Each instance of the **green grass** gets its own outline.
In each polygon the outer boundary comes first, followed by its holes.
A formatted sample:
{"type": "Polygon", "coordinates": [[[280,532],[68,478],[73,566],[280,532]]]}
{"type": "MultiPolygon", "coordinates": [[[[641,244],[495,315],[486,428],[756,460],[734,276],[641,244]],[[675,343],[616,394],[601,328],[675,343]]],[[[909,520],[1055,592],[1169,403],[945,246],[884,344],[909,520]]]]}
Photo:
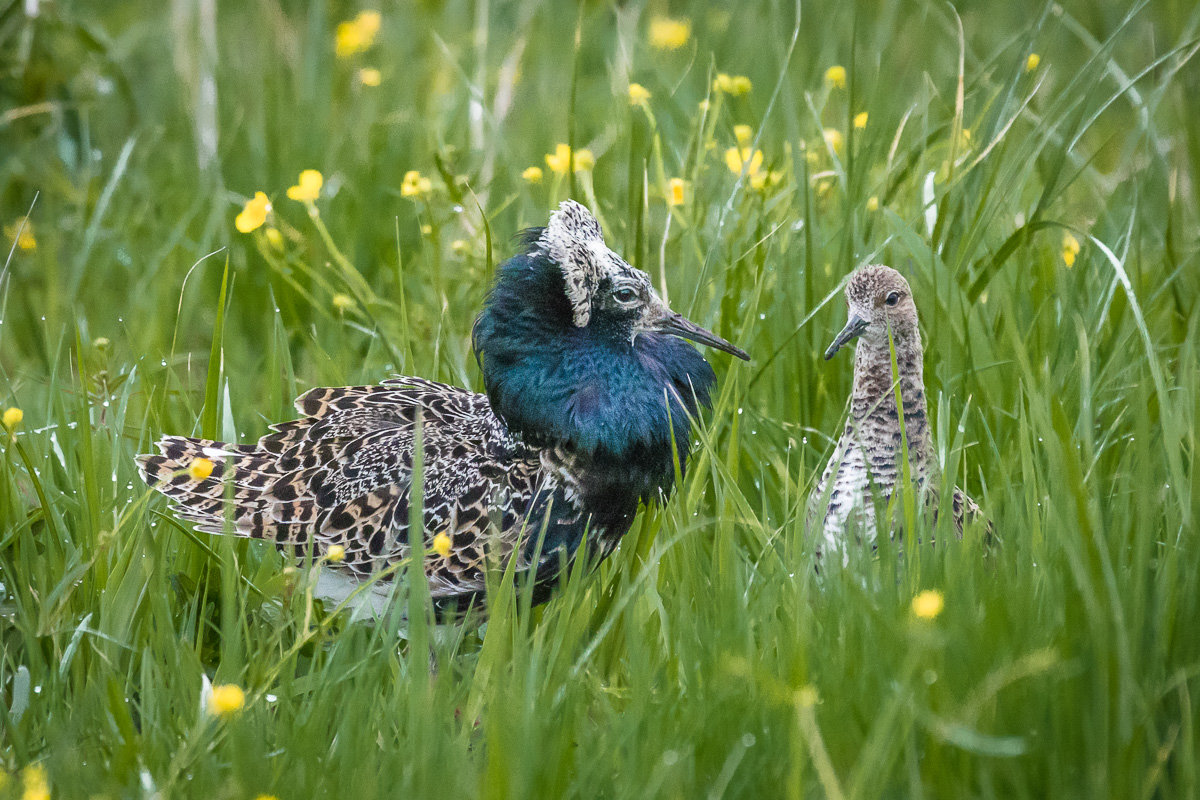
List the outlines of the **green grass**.
{"type": "Polygon", "coordinates": [[[679,51],[650,48],[646,30],[667,4],[407,3],[385,7],[375,46],[346,60],[334,57],[334,27],[360,10],[349,4],[82,3],[0,4],[0,223],[31,216],[36,249],[4,248],[0,297],[0,407],[21,407],[25,420],[0,447],[0,798],[21,796],[23,769],[43,765],[54,797],[557,797],[1196,797],[1200,698],[1200,478],[1197,431],[1200,420],[1200,129],[1195,122],[1200,12],[1192,3],[967,3],[754,4],[738,11],[671,5],[693,28],[679,51]],[[357,625],[309,600],[307,577],[265,546],[185,531],[137,479],[132,459],[162,433],[208,433],[245,441],[292,414],[290,399],[311,385],[374,382],[398,371],[480,388],[468,335],[495,264],[512,252],[511,236],[570,194],[598,208],[611,245],[666,284],[672,305],[752,352],[750,365],[710,352],[721,386],[688,478],[665,506],[644,512],[621,550],[593,574],[573,573],[554,602],[532,611],[521,593],[499,592],[488,627],[428,630],[418,612],[406,647],[393,624],[357,625]],[[907,272],[923,318],[927,385],[946,482],[965,486],[993,518],[1000,544],[985,556],[976,540],[862,554],[817,576],[804,529],[805,500],[843,422],[851,359],[820,360],[844,313],[837,286],[856,264],[879,261],[907,272]],[[724,165],[737,123],[749,125],[774,181],[759,191],[724,165]],[[270,194],[282,245],[234,229],[234,216],[257,189],[270,194]],[[246,708],[224,720],[200,712],[203,677],[246,688],[246,708]],[[556,178],[542,158],[566,140],[595,154],[595,170],[556,178]],[[326,178],[316,221],[284,194],[305,167],[326,178]],[[931,621],[914,619],[910,600],[925,588],[943,592],[946,609],[931,621]],[[751,78],[747,96],[708,95],[717,72],[751,78]],[[399,192],[408,169],[432,179],[432,195],[415,201],[399,192]],[[690,181],[667,227],[666,180],[690,181]],[[650,90],[649,115],[626,101],[630,79],[650,90]],[[846,67],[846,89],[825,85],[826,68],[846,67]],[[1066,232],[1082,246],[1072,268],[1062,258],[1066,232]],[[359,86],[358,68],[378,67],[381,86],[359,86]],[[823,128],[844,134],[840,153],[825,145],[823,128]],[[520,177],[533,164],[547,171],[539,186],[520,177]]]}

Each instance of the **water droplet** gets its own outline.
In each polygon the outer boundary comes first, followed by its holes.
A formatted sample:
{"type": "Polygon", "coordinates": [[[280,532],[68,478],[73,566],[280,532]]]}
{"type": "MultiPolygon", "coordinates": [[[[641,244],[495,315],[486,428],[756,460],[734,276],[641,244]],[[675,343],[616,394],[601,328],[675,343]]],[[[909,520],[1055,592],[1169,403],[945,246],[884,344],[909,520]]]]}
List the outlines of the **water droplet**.
{"type": "Polygon", "coordinates": [[[759,318],[760,320],[764,320],[767,318],[766,317],[765,313],[760,313],[759,318]]]}
{"type": "Polygon", "coordinates": [[[746,732],[743,736],[741,740],[744,747],[748,748],[753,746],[756,742],[756,738],[753,733],[746,732]]]}
{"type": "Polygon", "coordinates": [[[743,408],[739,407],[737,410],[737,414],[740,415],[742,415],[744,410],[743,408]]]}
{"type": "Polygon", "coordinates": [[[808,441],[807,436],[803,436],[802,439],[802,444],[807,445],[808,441]]]}
{"type": "Polygon", "coordinates": [[[46,321],[46,317],[47,316],[43,315],[40,317],[41,321],[45,322],[46,321]]]}
{"type": "Polygon", "coordinates": [[[677,752],[673,750],[668,750],[663,753],[662,760],[663,764],[667,766],[671,766],[677,763],[679,759],[679,756],[677,752]]]}
{"type": "Polygon", "coordinates": [[[931,685],[938,680],[938,676],[937,672],[931,669],[929,669],[924,672],[923,678],[927,685],[931,685]]]}
{"type": "Polygon", "coordinates": [[[166,359],[162,359],[159,364],[163,367],[167,367],[167,363],[166,359]]]}
{"type": "Polygon", "coordinates": [[[107,408],[110,406],[110,401],[106,400],[105,399],[102,403],[102,407],[107,408]]]}

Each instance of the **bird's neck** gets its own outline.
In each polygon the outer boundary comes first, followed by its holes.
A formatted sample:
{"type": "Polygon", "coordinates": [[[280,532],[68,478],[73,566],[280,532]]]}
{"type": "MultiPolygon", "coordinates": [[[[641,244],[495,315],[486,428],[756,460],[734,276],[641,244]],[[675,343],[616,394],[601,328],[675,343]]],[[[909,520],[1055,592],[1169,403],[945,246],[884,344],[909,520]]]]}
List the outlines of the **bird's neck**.
{"type": "Polygon", "coordinates": [[[906,440],[914,479],[925,480],[931,476],[934,464],[932,440],[923,381],[923,350],[918,336],[914,339],[902,339],[895,342],[896,370],[893,374],[890,349],[886,340],[882,344],[861,340],[856,348],[854,382],[851,400],[851,419],[860,439],[868,439],[884,446],[869,449],[869,455],[877,470],[884,468],[893,469],[902,451],[902,440],[906,440]],[[898,384],[903,410],[903,428],[896,404],[896,388],[898,384]]]}

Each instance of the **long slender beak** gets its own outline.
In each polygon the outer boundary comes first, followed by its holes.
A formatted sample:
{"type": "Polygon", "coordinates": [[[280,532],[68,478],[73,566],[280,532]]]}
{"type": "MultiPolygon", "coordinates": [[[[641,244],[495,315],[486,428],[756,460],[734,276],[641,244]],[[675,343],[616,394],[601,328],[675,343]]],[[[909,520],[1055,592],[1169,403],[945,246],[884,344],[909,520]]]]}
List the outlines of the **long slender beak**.
{"type": "Polygon", "coordinates": [[[649,329],[659,332],[677,336],[724,351],[749,362],[750,358],[746,352],[708,330],[687,319],[678,313],[668,310],[665,314],[651,325],[649,329]]]}
{"type": "Polygon", "coordinates": [[[846,344],[860,336],[869,325],[869,321],[851,313],[848,322],[837,335],[824,354],[824,359],[828,361],[846,344]]]}

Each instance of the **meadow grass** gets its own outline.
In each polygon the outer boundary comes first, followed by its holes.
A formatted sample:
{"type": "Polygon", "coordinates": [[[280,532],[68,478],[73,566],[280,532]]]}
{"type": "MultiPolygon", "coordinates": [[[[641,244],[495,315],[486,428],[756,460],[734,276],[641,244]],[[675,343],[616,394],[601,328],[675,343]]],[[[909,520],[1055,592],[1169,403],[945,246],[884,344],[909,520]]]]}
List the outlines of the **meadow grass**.
{"type": "Polygon", "coordinates": [[[35,797],[43,774],[53,797],[981,797],[1196,797],[1200,699],[1199,242],[1200,127],[1196,122],[1200,9],[1186,2],[945,4],[892,0],[854,4],[403,3],[382,7],[378,33],[344,28],[353,4],[194,3],[10,3],[0,15],[0,218],[7,230],[0,288],[0,406],[24,412],[0,450],[0,797],[35,797]],[[710,351],[721,384],[686,479],[666,505],[645,510],[618,553],[592,573],[577,568],[544,608],[497,582],[488,626],[429,627],[426,597],[402,597],[380,625],[356,624],[311,599],[312,564],[295,569],[265,545],[190,532],[138,480],[132,458],[165,432],[249,441],[293,414],[291,399],[309,386],[373,382],[398,372],[481,388],[468,334],[495,265],[514,251],[511,237],[570,195],[596,208],[612,246],[651,274],[676,308],[752,352],[749,366],[710,351]],[[926,382],[946,484],[966,487],[995,522],[996,546],[940,536],[938,546],[864,552],[815,572],[804,504],[845,418],[851,359],[820,360],[844,316],[838,286],[857,264],[887,262],[909,276],[923,320],[926,382]],[[202,706],[204,681],[244,688],[244,708],[220,717],[202,706]],[[275,206],[265,226],[240,234],[234,219],[257,190],[275,206]],[[287,199],[285,191],[309,167],[325,176],[315,204],[287,199]],[[580,171],[557,174],[543,156],[569,143],[580,171]],[[928,620],[913,613],[915,595],[940,592],[945,608],[928,620]],[[650,92],[643,105],[630,104],[630,81],[650,92]],[[665,15],[691,26],[652,28],[665,15]],[[395,632],[408,608],[407,642],[395,632]],[[682,204],[666,203],[681,178],[682,204]]]}

